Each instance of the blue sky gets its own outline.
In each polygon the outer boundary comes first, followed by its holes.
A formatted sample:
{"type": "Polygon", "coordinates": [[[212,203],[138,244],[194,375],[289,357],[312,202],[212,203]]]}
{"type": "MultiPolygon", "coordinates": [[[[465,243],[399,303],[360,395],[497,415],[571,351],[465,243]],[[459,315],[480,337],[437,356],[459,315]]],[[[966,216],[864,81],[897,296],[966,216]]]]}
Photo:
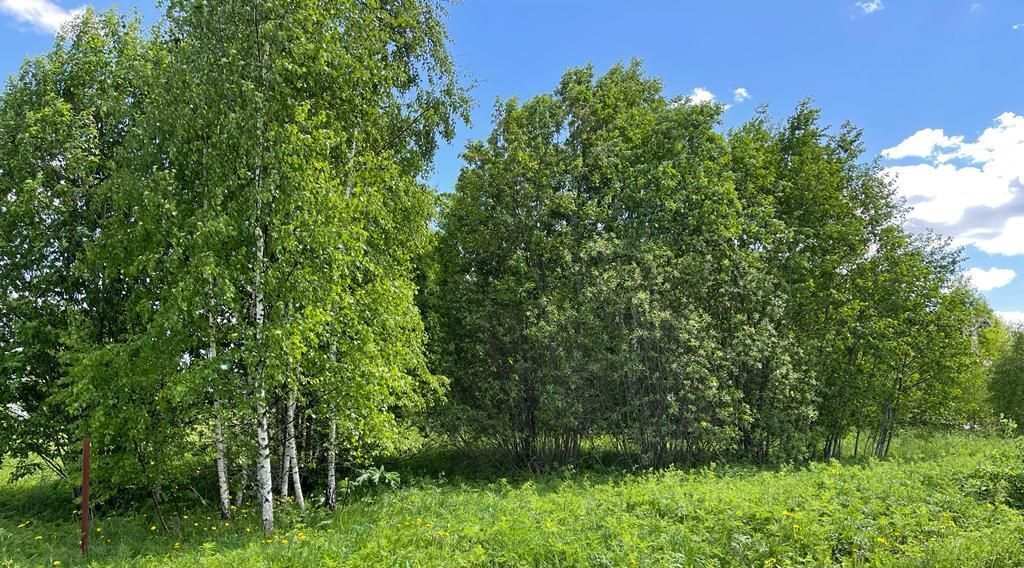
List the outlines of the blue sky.
{"type": "MultiPolygon", "coordinates": [[[[591,62],[602,71],[616,62],[641,57],[649,73],[663,78],[667,93],[711,97],[731,105],[725,116],[727,127],[745,121],[757,105],[767,103],[780,120],[802,97],[813,97],[829,123],[837,125],[847,118],[864,129],[869,153],[880,156],[911,206],[910,228],[932,227],[967,247],[972,278],[998,312],[1024,323],[1024,0],[678,0],[674,1],[532,0],[467,0],[450,8],[449,26],[455,55],[466,77],[478,82],[473,126],[461,129],[457,142],[441,150],[431,181],[439,190],[450,190],[460,167],[459,153],[467,140],[486,136],[496,97],[526,97],[552,90],[566,68],[591,62]],[[750,98],[736,97],[736,89],[744,89],[750,98]]],[[[24,57],[47,50],[55,27],[82,4],[79,0],[0,0],[0,75],[13,74],[24,57]]],[[[121,9],[138,9],[149,24],[159,16],[152,1],[118,3],[121,9]]],[[[97,0],[92,5],[103,10],[115,3],[97,0]]]]}

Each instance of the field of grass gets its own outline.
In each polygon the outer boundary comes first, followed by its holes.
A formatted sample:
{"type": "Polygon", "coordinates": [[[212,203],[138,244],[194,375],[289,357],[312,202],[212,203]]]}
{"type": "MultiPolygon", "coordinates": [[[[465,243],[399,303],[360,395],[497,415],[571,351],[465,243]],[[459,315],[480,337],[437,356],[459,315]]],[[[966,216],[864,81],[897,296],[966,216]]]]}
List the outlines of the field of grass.
{"type": "MultiPolygon", "coordinates": [[[[280,507],[279,532],[270,540],[258,533],[256,514],[240,509],[232,522],[219,521],[214,510],[173,514],[171,532],[163,531],[151,515],[103,518],[96,520],[90,566],[718,566],[978,566],[1001,567],[1024,566],[1024,520],[1019,509],[1020,454],[1012,441],[964,435],[906,436],[897,440],[893,458],[885,462],[833,463],[772,470],[719,466],[695,470],[616,474],[563,473],[531,478],[485,481],[460,481],[425,475],[404,480],[401,488],[381,491],[352,500],[332,515],[316,510],[301,516],[287,505],[280,507]]],[[[0,485],[0,567],[83,565],[77,550],[77,530],[66,488],[30,481],[0,485]]]]}

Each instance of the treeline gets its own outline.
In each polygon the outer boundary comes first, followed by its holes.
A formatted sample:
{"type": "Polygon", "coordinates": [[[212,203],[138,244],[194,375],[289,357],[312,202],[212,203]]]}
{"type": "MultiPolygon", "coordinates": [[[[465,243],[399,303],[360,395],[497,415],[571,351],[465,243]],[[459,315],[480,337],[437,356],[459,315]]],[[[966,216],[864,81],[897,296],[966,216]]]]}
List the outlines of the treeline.
{"type": "Polygon", "coordinates": [[[436,369],[451,379],[450,403],[440,415],[445,430],[466,446],[499,450],[511,463],[536,470],[577,461],[584,444],[612,446],[633,463],[651,466],[714,459],[787,460],[862,454],[886,457],[894,432],[907,423],[975,424],[987,420],[986,365],[1005,341],[1006,330],[961,277],[961,254],[935,235],[909,235],[902,227],[904,207],[875,163],[864,161],[861,133],[849,124],[833,131],[823,125],[817,110],[805,102],[782,124],[773,124],[763,108],[750,122],[721,135],[722,106],[665,97],[661,84],[633,63],[596,78],[591,67],[569,70],[555,91],[521,103],[513,99],[500,105],[491,136],[468,147],[465,167],[443,213],[426,299],[436,369]]]}
{"type": "Polygon", "coordinates": [[[670,97],[634,63],[595,77],[591,68],[572,69],[550,95],[500,104],[492,136],[469,146],[455,193],[437,196],[421,183],[440,139],[450,139],[470,104],[448,50],[442,7],[431,1],[171,0],[161,24],[145,34],[137,20],[87,11],[63,30],[51,52],[27,61],[0,96],[0,458],[14,460],[21,475],[43,466],[74,481],[81,437],[93,440],[95,492],[102,506],[160,505],[187,493],[216,501],[225,519],[240,503],[256,501],[266,532],[274,529],[274,488],[303,507],[312,487],[325,506],[334,507],[338,470],[411,451],[432,434],[468,450],[497,452],[511,465],[539,471],[579,461],[587,446],[612,451],[631,463],[654,466],[714,459],[799,460],[863,453],[885,457],[894,432],[908,424],[977,425],[990,419],[987,365],[1006,342],[1006,331],[960,278],[960,254],[935,236],[912,236],[901,228],[903,208],[875,164],[864,161],[860,133],[849,125],[831,132],[808,103],[779,125],[762,112],[746,125],[722,134],[720,106],[670,97]]]}

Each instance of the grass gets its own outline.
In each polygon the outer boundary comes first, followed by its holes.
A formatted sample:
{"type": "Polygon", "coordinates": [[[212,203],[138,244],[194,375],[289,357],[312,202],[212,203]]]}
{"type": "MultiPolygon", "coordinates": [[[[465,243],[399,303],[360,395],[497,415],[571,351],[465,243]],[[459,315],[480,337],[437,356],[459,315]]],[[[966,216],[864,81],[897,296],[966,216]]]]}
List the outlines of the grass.
{"type": "MultiPolygon", "coordinates": [[[[720,465],[697,470],[608,475],[566,473],[517,480],[453,481],[422,476],[397,489],[369,495],[349,503],[332,516],[319,511],[302,516],[286,505],[280,508],[282,530],[270,540],[258,534],[255,512],[241,509],[232,523],[219,522],[213,510],[174,515],[175,532],[163,532],[149,515],[103,518],[95,522],[91,566],[824,566],[1024,566],[1024,517],[1002,495],[992,475],[1016,475],[1014,442],[961,434],[905,436],[897,441],[893,459],[884,462],[834,463],[770,470],[720,465]]],[[[35,481],[0,487],[0,566],[80,566],[70,499],[53,495],[54,485],[35,481]]]]}

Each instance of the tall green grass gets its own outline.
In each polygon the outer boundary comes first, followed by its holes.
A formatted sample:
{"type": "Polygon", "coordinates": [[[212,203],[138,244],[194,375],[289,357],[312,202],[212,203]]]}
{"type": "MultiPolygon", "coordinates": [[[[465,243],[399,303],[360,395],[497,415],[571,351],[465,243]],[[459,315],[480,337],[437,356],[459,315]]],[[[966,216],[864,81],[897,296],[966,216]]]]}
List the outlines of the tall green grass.
{"type": "MultiPolygon", "coordinates": [[[[564,472],[546,476],[490,481],[459,481],[421,475],[397,489],[371,493],[346,504],[334,516],[315,510],[303,516],[289,506],[282,506],[281,531],[270,540],[258,534],[255,513],[242,509],[231,523],[218,521],[214,510],[170,513],[171,531],[164,531],[151,515],[102,518],[95,523],[92,566],[612,566],[974,566],[1007,567],[1024,565],[1024,519],[1011,500],[1001,498],[987,474],[1014,470],[1012,460],[1019,459],[1012,442],[963,434],[906,435],[898,440],[893,459],[883,462],[831,463],[769,470],[725,466],[613,475],[564,472]]],[[[0,566],[80,565],[69,496],[52,496],[59,486],[36,481],[0,488],[0,566]]]]}

